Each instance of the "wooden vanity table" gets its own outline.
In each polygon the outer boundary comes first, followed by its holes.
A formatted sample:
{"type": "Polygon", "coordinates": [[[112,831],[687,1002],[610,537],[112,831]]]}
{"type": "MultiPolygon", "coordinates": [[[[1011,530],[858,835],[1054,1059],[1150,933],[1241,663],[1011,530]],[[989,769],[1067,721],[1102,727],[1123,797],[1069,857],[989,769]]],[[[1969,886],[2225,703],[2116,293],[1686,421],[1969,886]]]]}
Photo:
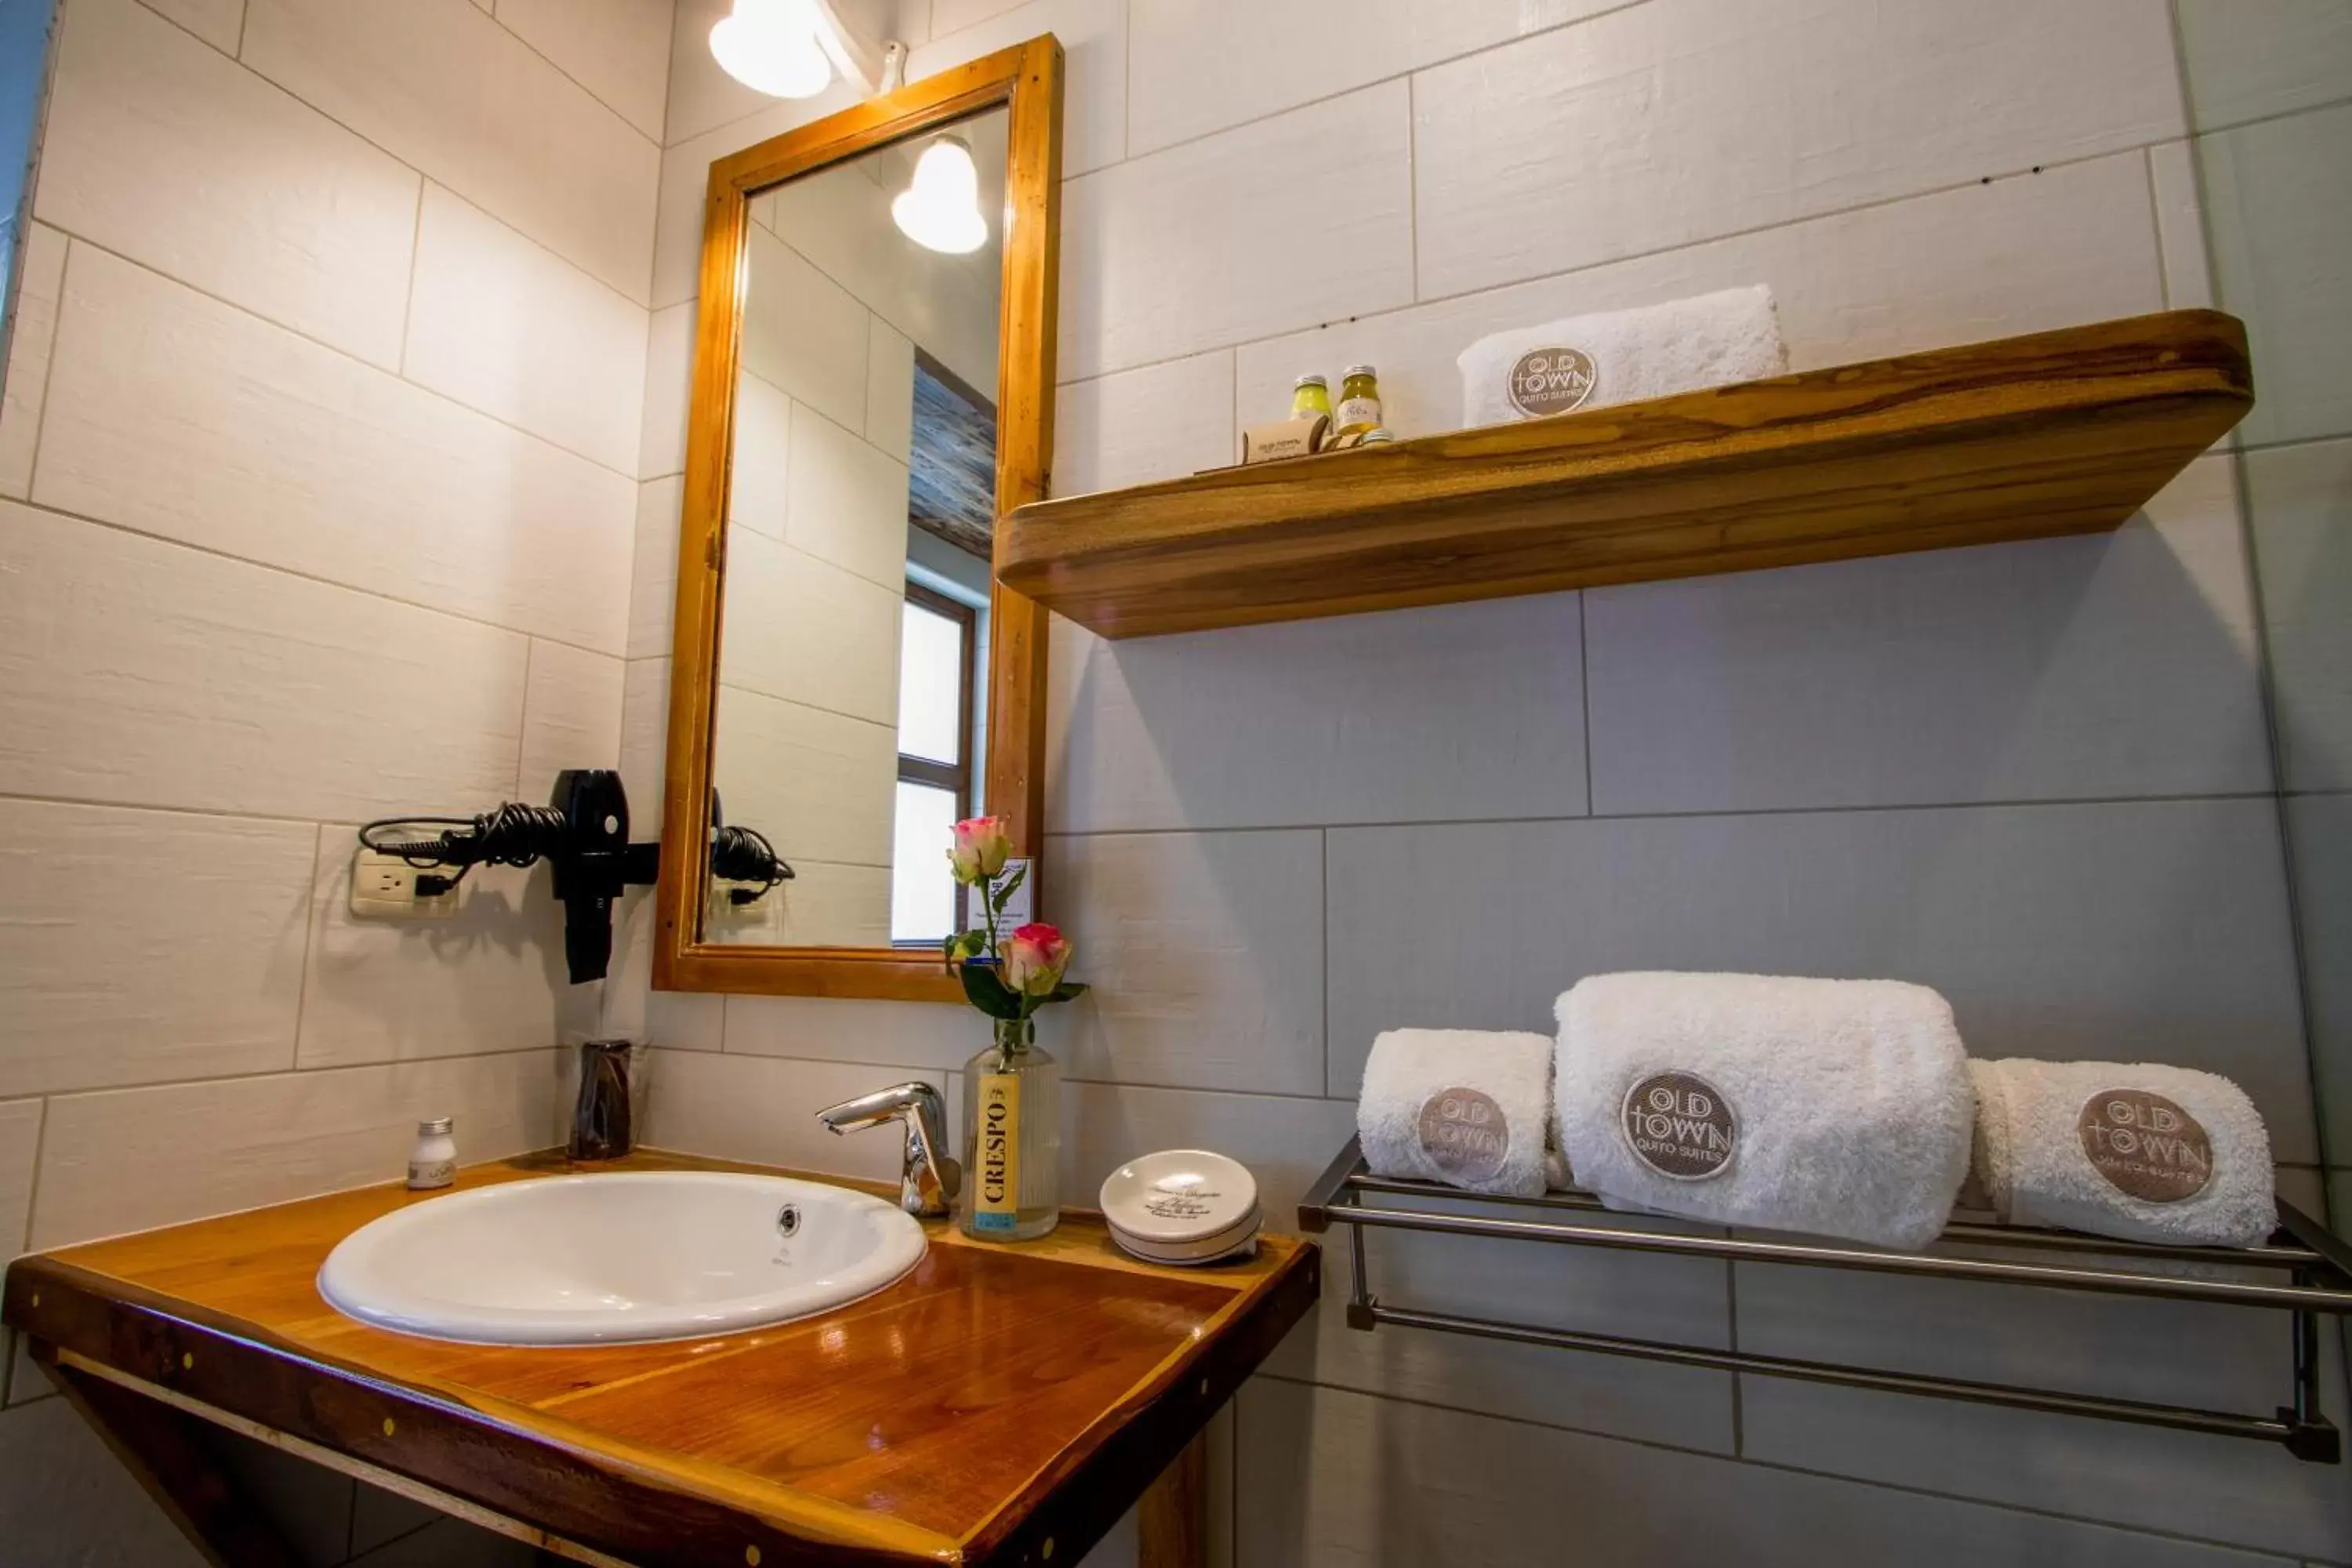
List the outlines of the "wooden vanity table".
{"type": "MultiPolygon", "coordinates": [[[[1145,1568],[1192,1568],[1202,1560],[1201,1436],[1210,1418],[1316,1300],[1320,1269],[1313,1243],[1266,1236],[1252,1262],[1189,1271],[1145,1265],[1117,1252],[1098,1219],[1073,1215],[1049,1237],[1016,1245],[973,1244],[935,1221],[922,1263],[890,1288],[843,1309],[784,1325],[701,1341],[560,1349],[469,1345],[392,1334],[339,1315],[317,1294],[315,1277],[329,1250],[357,1226],[425,1195],[387,1184],[19,1258],[5,1275],[5,1320],[30,1337],[33,1355],[213,1562],[270,1568],[297,1561],[206,1458],[194,1422],[224,1426],[583,1563],[637,1565],[1072,1564],[1140,1499],[1145,1568]]],[[[542,1154],[465,1170],[460,1187],[592,1170],[757,1169],[649,1152],[590,1168],[542,1154]]]]}

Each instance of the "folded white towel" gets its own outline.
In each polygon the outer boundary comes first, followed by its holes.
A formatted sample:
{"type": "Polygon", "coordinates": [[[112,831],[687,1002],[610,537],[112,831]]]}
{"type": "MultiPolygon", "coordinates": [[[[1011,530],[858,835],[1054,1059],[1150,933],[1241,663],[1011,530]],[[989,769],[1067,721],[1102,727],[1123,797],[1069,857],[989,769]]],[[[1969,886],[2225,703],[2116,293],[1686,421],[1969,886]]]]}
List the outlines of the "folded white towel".
{"type": "Polygon", "coordinates": [[[1645,307],[1590,314],[1491,334],[1474,342],[1456,358],[1464,380],[1465,425],[1478,426],[1663,396],[1685,391],[1780,375],[1788,368],[1769,287],[1756,285],[1645,307]]]}
{"type": "Polygon", "coordinates": [[[2127,1240],[2251,1247],[2264,1240],[2277,1226],[2272,1159],[2264,1123],[2242,1090],[2228,1079],[2195,1069],[2162,1065],[2007,1059],[1969,1063],[1979,1101],[1973,1169],[1997,1215],[2014,1223],[2055,1226],[2127,1240]]]}
{"type": "Polygon", "coordinates": [[[1533,1197],[1545,1191],[1547,1131],[1551,1075],[1551,1041],[1532,1033],[1402,1029],[1380,1034],[1368,1058],[1358,1110],[1359,1141],[1369,1168],[1377,1174],[1437,1181],[1470,1191],[1533,1197]]]}
{"type": "Polygon", "coordinates": [[[1940,1232],[1968,1167],[1973,1102],[1963,1049],[1948,1003],[1931,989],[1906,984],[1709,973],[1636,973],[1588,977],[1560,997],[1556,1101],[1559,1146],[1579,1180],[1611,1206],[1917,1248],[1940,1232]]]}

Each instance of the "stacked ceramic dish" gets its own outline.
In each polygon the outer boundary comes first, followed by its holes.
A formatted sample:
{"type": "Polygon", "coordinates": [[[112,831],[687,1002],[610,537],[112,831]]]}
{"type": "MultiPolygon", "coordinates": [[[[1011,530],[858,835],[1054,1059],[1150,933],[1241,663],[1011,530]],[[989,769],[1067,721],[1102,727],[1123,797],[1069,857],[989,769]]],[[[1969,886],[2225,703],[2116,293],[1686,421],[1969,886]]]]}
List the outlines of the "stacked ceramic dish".
{"type": "Polygon", "coordinates": [[[1263,1216],[1255,1180],[1240,1163],[1209,1151],[1174,1150],[1141,1156],[1112,1173],[1101,1188],[1099,1205],[1116,1242],[1132,1255],[1152,1262],[1189,1266],[1253,1256],[1263,1216]]]}

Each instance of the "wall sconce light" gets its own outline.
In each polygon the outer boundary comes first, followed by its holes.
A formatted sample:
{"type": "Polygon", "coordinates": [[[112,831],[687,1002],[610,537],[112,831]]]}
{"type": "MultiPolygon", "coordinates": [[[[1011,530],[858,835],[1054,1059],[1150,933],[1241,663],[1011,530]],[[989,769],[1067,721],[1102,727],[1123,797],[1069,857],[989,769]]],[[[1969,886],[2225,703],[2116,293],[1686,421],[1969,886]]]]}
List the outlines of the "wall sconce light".
{"type": "Polygon", "coordinates": [[[758,91],[779,98],[803,99],[824,91],[836,72],[869,95],[896,87],[905,54],[900,44],[880,45],[846,22],[835,0],[733,0],[732,12],[712,26],[709,41],[714,58],[730,76],[758,91]]]}
{"type": "Polygon", "coordinates": [[[930,249],[950,254],[965,254],[978,249],[988,238],[987,224],[980,211],[976,168],[968,143],[959,137],[945,134],[933,141],[919,156],[908,188],[894,198],[891,210],[895,223],[908,237],[930,249]]]}

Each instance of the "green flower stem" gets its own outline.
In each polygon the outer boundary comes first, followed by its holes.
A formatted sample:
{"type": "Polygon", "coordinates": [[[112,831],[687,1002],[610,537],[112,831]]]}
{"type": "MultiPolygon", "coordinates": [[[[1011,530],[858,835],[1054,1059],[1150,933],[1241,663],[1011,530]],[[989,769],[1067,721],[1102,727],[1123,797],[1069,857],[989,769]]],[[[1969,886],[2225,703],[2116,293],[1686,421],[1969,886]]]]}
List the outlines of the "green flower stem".
{"type": "Polygon", "coordinates": [[[983,873],[980,883],[985,924],[988,935],[988,954],[1002,969],[1003,956],[1000,950],[996,921],[997,913],[994,896],[994,877],[983,873]]]}

